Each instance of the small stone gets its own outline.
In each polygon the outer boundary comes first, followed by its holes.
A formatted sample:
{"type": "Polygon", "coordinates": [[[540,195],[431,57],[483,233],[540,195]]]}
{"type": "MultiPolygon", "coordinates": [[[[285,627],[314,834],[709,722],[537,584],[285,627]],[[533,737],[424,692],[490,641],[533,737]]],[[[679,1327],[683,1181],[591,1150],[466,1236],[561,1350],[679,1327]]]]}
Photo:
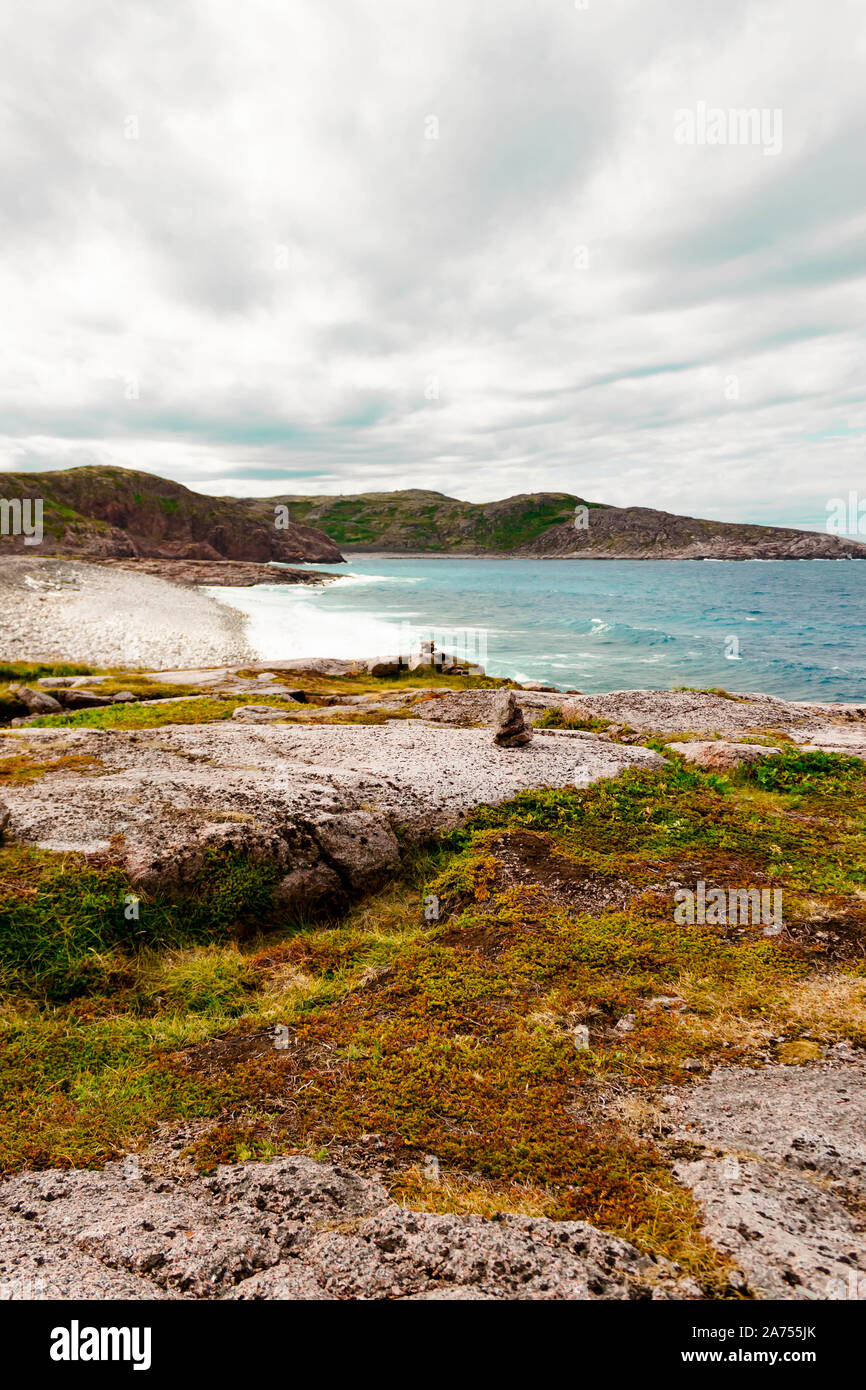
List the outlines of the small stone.
{"type": "Polygon", "coordinates": [[[657,996],[648,1000],[646,1004],[646,1008],[651,1011],[680,1011],[686,1008],[686,1001],[680,997],[676,996],[657,996]]]}
{"type": "Polygon", "coordinates": [[[343,886],[337,873],[322,862],[307,868],[300,868],[285,876],[278,884],[274,894],[276,903],[289,914],[303,913],[305,909],[310,909],[326,900],[335,898],[341,894],[343,886]]]}

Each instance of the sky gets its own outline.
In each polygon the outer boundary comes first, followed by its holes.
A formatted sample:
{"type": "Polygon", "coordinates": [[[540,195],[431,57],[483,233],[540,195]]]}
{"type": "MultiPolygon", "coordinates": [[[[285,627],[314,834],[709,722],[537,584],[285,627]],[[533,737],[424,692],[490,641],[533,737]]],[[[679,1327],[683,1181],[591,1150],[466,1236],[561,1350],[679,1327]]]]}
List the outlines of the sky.
{"type": "Polygon", "coordinates": [[[0,18],[0,470],[37,471],[94,463],[146,469],[206,493],[263,496],[429,487],[473,502],[542,489],[723,519],[823,527],[830,499],[865,490],[866,8],[862,0],[437,0],[150,0],[144,5],[32,0],[0,18]]]}

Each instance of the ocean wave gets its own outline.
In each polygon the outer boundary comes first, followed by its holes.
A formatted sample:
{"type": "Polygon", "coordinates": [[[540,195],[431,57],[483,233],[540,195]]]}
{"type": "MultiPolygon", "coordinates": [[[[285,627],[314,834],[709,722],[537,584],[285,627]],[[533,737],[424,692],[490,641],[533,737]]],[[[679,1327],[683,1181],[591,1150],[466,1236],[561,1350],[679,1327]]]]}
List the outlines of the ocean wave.
{"type": "Polygon", "coordinates": [[[401,576],[363,575],[350,573],[336,576],[336,584],[342,587],[357,586],[363,586],[375,584],[404,584],[416,585],[426,582],[420,577],[401,576]]]}

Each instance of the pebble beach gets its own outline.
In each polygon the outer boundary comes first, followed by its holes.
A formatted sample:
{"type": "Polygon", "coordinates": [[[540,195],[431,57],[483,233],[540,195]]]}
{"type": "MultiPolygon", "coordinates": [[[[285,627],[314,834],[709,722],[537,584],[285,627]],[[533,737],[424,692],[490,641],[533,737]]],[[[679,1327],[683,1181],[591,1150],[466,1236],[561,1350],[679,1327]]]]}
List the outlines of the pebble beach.
{"type": "Polygon", "coordinates": [[[246,637],[247,617],[199,589],[175,584],[160,578],[71,560],[33,559],[28,557],[0,559],[0,653],[6,661],[73,662],[101,666],[168,668],[173,666],[212,665],[227,661],[242,661],[252,656],[246,637]]]}

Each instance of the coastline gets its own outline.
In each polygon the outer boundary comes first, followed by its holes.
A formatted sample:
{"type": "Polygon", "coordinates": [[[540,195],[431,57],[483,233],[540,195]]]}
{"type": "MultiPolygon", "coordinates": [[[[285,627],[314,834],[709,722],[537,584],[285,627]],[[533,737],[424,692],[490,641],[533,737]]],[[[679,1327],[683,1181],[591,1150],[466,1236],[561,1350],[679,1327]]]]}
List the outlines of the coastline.
{"type": "MultiPolygon", "coordinates": [[[[480,660],[491,676],[598,693],[614,689],[714,688],[764,690],[779,698],[858,704],[863,699],[862,682],[822,661],[820,646],[809,678],[796,670],[783,679],[770,663],[753,660],[766,638],[750,612],[739,631],[753,663],[748,670],[717,659],[722,645],[710,622],[686,626],[665,605],[667,588],[642,583],[618,609],[607,584],[592,594],[583,580],[568,587],[578,620],[552,627],[532,621],[535,594],[517,584],[504,612],[490,584],[466,585],[459,576],[473,566],[474,556],[461,556],[469,565],[457,567],[457,583],[435,584],[430,574],[422,589],[404,588],[405,572],[385,577],[348,570],[337,574],[292,569],[290,582],[281,583],[282,571],[243,563],[182,562],[184,578],[172,568],[173,578],[122,566],[63,559],[11,557],[0,560],[0,659],[12,662],[81,662],[101,668],[185,669],[242,662],[383,657],[435,629],[439,647],[459,652],[462,632],[485,631],[491,648],[480,660]],[[509,636],[507,618],[513,611],[526,616],[509,636]],[[665,661],[666,644],[672,642],[674,654],[665,661]],[[323,597],[333,585],[335,598],[323,597]],[[211,581],[196,585],[193,576],[211,581]]],[[[687,588],[686,598],[700,607],[716,584],[687,588]]],[[[356,553],[352,559],[375,570],[384,553],[356,553]]],[[[862,586],[841,584],[850,599],[862,586]]],[[[525,556],[523,568],[536,575],[538,568],[525,556]]],[[[742,601],[734,586],[730,594],[732,606],[742,601]]],[[[765,576],[773,572],[772,562],[763,562],[765,576]]],[[[773,613],[765,610],[764,631],[773,613]]],[[[431,566],[444,579],[448,570],[431,566]]]]}
{"type": "Polygon", "coordinates": [[[419,560],[451,560],[456,559],[530,561],[544,562],[557,561],[588,561],[604,563],[622,562],[645,563],[784,563],[806,561],[846,562],[866,561],[866,554],[829,556],[810,555],[758,556],[673,554],[669,555],[607,554],[576,552],[550,553],[517,552],[415,551],[364,550],[342,545],[341,549],[347,558],[398,560],[402,559],[419,560]]]}

